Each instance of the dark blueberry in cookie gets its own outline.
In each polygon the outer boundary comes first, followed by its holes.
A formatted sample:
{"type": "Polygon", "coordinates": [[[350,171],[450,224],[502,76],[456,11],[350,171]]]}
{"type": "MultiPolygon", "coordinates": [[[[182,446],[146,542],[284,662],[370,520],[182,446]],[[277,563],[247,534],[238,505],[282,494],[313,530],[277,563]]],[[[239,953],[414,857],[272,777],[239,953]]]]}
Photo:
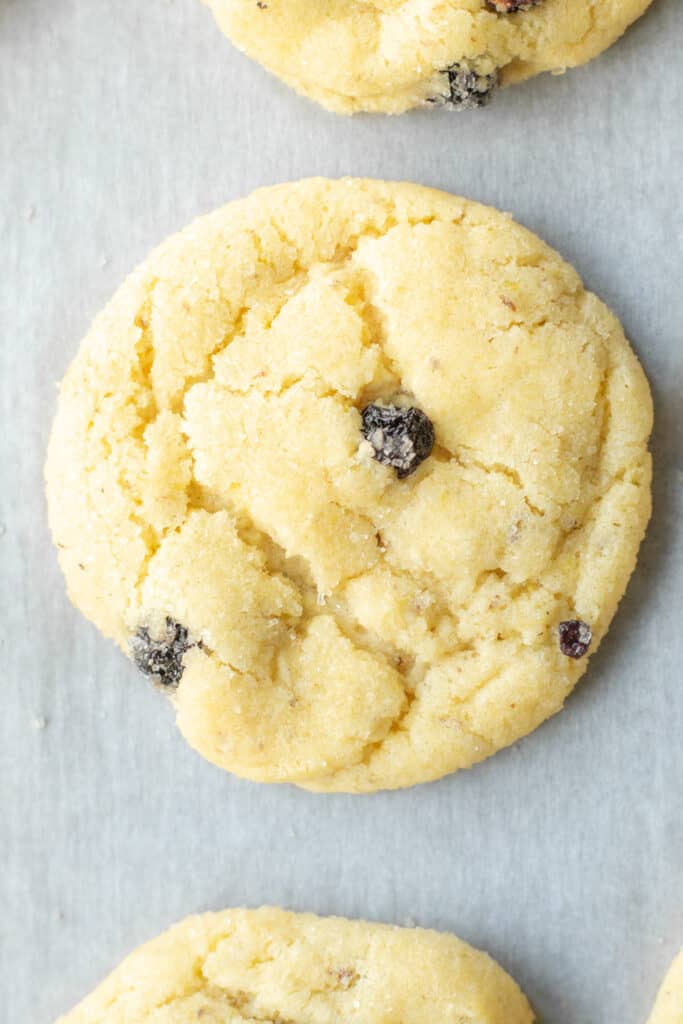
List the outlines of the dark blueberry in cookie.
{"type": "Polygon", "coordinates": [[[403,479],[415,471],[420,464],[431,454],[435,440],[434,428],[429,418],[420,410],[414,407],[404,409],[393,406],[381,406],[370,404],[362,410],[362,433],[373,449],[374,458],[378,461],[396,468],[398,479],[403,479]]]}
{"type": "Polygon", "coordinates": [[[571,658],[577,659],[583,657],[586,653],[592,640],[592,631],[590,626],[582,620],[568,620],[559,623],[559,638],[560,648],[563,654],[571,658]]]}
{"type": "Polygon", "coordinates": [[[130,642],[130,649],[133,660],[140,671],[162,687],[175,688],[179,683],[183,673],[182,659],[187,650],[196,645],[189,639],[187,628],[167,617],[164,635],[159,639],[152,638],[147,627],[139,627],[130,642]]]}
{"type": "Polygon", "coordinates": [[[495,12],[503,14],[508,13],[514,13],[518,11],[525,11],[539,4],[542,0],[486,0],[486,6],[495,12]]]}
{"type": "Polygon", "coordinates": [[[464,63],[454,63],[443,72],[447,76],[448,92],[428,101],[459,110],[469,110],[485,106],[489,103],[493,91],[498,83],[498,75],[495,71],[489,74],[480,74],[464,63]]]}

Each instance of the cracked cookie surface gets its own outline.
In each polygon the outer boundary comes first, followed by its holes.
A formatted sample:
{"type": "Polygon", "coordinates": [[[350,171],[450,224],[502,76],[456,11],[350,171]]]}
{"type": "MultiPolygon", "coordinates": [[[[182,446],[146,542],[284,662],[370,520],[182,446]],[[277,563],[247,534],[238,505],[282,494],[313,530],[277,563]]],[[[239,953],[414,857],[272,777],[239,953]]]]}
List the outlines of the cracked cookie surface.
{"type": "Polygon", "coordinates": [[[506,214],[410,183],[317,179],[266,189],[202,218],[159,248],[127,281],[96,320],[63,382],[46,465],[50,520],[72,601],[170,693],[184,737],[209,760],[242,776],[322,790],[359,792],[412,785],[471,765],[528,733],[561,708],[608,627],[633,568],[650,510],[650,398],[646,379],[615,318],[560,257],[506,214]],[[434,446],[408,476],[382,461],[363,434],[362,412],[372,405],[419,409],[434,427],[434,446]],[[562,649],[561,625],[590,642],[562,649]]]}
{"type": "Polygon", "coordinates": [[[233,910],[189,918],[129,956],[107,980],[58,1024],[187,1024],[190,1020],[211,1024],[334,1024],[341,1021],[363,1024],[457,1024],[531,1024],[534,1015],[516,983],[490,957],[448,934],[261,908],[257,910],[233,910]]]}
{"type": "Polygon", "coordinates": [[[437,0],[223,0],[204,0],[225,32],[235,44],[291,86],[335,112],[372,111],[394,113],[431,103],[466,110],[486,104],[494,86],[515,83],[544,71],[556,72],[587,62],[612,44],[645,10],[652,0],[437,0]]]}
{"type": "Polygon", "coordinates": [[[683,1024],[683,948],[671,966],[658,993],[654,1008],[647,1024],[683,1024]]]}

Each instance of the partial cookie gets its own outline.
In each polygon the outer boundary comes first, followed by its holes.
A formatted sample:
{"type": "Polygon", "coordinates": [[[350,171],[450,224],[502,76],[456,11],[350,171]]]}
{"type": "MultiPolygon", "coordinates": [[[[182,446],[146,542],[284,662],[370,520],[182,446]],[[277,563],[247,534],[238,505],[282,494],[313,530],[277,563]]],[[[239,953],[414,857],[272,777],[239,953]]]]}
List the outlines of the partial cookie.
{"type": "Polygon", "coordinates": [[[417,106],[444,106],[454,109],[470,109],[486,105],[496,87],[514,83],[545,71],[557,72],[584,63],[611,45],[648,6],[649,0],[411,0],[205,0],[221,27],[236,45],[298,91],[336,112],[374,111],[398,113],[417,106]]]}
{"type": "Polygon", "coordinates": [[[435,1024],[530,1024],[535,1017],[516,983],[489,957],[451,935],[263,908],[255,911],[231,910],[187,919],[129,956],[120,967],[71,1013],[60,1019],[60,1024],[185,1024],[193,1020],[208,1024],[339,1024],[435,1024]]]}
{"type": "Polygon", "coordinates": [[[560,709],[602,640],[630,575],[650,512],[650,397],[645,377],[615,318],[558,255],[504,214],[421,186],[355,180],[310,180],[260,191],[198,221],[163,245],[129,278],[95,323],[63,383],[46,466],[50,521],[72,600],[174,699],[183,735],[210,761],[246,777],[325,790],[363,791],[411,785],[471,765],[524,735],[560,709]]]}
{"type": "Polygon", "coordinates": [[[651,1015],[648,1024],[683,1024],[683,949],[672,965],[665,979],[659,992],[651,1015]]]}

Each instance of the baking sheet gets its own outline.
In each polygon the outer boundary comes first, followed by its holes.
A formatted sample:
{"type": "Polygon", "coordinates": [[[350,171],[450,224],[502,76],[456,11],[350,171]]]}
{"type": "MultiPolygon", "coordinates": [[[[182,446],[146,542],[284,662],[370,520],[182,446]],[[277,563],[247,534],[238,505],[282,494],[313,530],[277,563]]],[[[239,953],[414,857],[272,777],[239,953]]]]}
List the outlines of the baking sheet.
{"type": "Polygon", "coordinates": [[[0,315],[2,339],[2,713],[0,717],[0,820],[1,1020],[43,1024],[71,1006],[133,947],[191,911],[268,902],[303,909],[449,929],[490,952],[518,979],[546,1024],[642,1024],[668,962],[683,941],[683,644],[683,471],[681,445],[683,74],[683,11],[679,0],[659,0],[622,41],[590,66],[559,78],[543,77],[500,95],[480,113],[417,112],[398,118],[340,119],[299,98],[229,46],[197,0],[0,0],[0,315]],[[612,630],[565,712],[524,741],[475,769],[411,791],[361,798],[315,795],[236,780],[199,759],[176,732],[171,709],[68,603],[47,532],[42,486],[44,452],[58,381],[92,318],[128,271],[160,240],[198,215],[259,185],[314,174],[414,179],[505,208],[561,251],[620,316],[649,374],[655,396],[655,516],[632,584],[612,630]]]}

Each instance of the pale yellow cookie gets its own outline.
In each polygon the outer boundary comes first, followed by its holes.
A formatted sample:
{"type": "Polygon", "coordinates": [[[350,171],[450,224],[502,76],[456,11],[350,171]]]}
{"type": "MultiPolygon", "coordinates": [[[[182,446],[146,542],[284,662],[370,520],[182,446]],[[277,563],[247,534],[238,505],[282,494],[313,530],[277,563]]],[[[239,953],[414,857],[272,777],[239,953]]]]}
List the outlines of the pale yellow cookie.
{"type": "Polygon", "coordinates": [[[59,1024],[258,1024],[435,1024],[530,1024],[535,1017],[516,983],[490,957],[448,934],[261,908],[257,910],[234,910],[188,918],[128,957],[117,970],[59,1024]]]}
{"type": "Polygon", "coordinates": [[[496,86],[518,82],[544,71],[556,72],[584,63],[611,45],[648,6],[652,0],[205,0],[225,33],[242,49],[291,86],[335,112],[375,111],[398,113],[415,106],[436,105],[464,109],[485,105],[496,86]]]}
{"type": "Polygon", "coordinates": [[[683,949],[682,949],[666,976],[657,996],[656,1002],[647,1024],[683,1024],[683,949]]]}
{"type": "Polygon", "coordinates": [[[631,573],[650,512],[650,397],[645,377],[615,318],[553,250],[498,211],[415,185],[353,180],[311,180],[267,189],[201,219],[164,244],[128,280],[94,323],[63,383],[46,466],[50,521],[70,595],[78,607],[172,695],[183,735],[211,762],[255,780],[296,783],[318,790],[364,791],[412,785],[471,765],[523,736],[560,709],[607,629],[631,573]]]}

